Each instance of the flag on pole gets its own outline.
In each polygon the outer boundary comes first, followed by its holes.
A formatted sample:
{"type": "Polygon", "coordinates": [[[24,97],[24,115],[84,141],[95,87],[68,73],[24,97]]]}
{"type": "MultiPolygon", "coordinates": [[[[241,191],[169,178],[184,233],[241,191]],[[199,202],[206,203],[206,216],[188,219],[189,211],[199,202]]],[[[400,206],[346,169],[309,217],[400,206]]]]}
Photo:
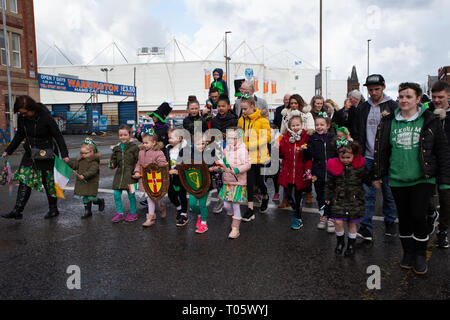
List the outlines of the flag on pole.
{"type": "Polygon", "coordinates": [[[128,187],[129,193],[132,194],[136,193],[137,190],[138,192],[138,183],[134,183],[136,184],[129,184],[128,187]]]}
{"type": "Polygon", "coordinates": [[[70,178],[70,176],[73,170],[61,159],[57,156],[55,156],[54,175],[55,186],[56,192],[58,198],[65,199],[63,190],[64,190],[68,183],[70,178]]]}
{"type": "Polygon", "coordinates": [[[215,162],[215,163],[218,167],[225,168],[231,168],[231,167],[228,162],[226,158],[222,158],[224,159],[220,159],[215,162]]]}
{"type": "Polygon", "coordinates": [[[205,75],[205,89],[208,90],[210,89],[211,85],[211,71],[206,69],[204,69],[205,75]]]}

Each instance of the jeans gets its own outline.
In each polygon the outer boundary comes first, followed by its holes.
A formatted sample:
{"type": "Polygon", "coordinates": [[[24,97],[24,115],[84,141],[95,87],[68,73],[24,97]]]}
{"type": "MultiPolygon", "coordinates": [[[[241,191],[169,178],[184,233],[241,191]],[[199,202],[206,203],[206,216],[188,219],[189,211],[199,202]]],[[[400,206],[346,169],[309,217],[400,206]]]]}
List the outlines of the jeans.
{"type": "MultiPolygon", "coordinates": [[[[391,189],[389,185],[388,176],[384,176],[382,180],[382,189],[383,201],[382,210],[384,217],[384,221],[387,223],[393,223],[396,219],[396,208],[394,198],[392,194],[391,189]]],[[[371,231],[373,231],[373,224],[372,220],[374,213],[375,209],[376,195],[376,189],[372,186],[369,187],[365,185],[364,186],[366,201],[365,210],[365,214],[361,222],[361,224],[371,231]]],[[[372,168],[374,160],[373,159],[365,158],[366,166],[370,172],[372,168]]]]}

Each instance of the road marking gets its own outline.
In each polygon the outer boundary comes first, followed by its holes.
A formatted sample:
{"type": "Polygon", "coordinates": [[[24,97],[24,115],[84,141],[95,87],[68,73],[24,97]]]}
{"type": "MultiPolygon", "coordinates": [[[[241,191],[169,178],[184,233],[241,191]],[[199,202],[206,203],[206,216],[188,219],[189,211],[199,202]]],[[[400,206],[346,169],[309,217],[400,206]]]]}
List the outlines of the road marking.
{"type": "MultiPolygon", "coordinates": [[[[302,208],[302,212],[314,214],[318,214],[318,209],[314,208],[302,208]]],[[[286,211],[293,211],[290,209],[286,208],[280,209],[282,208],[278,208],[278,206],[274,204],[270,204],[269,203],[268,208],[286,211]]],[[[99,189],[98,192],[101,193],[114,194],[114,190],[108,189],[99,189]]],[[[380,216],[373,216],[373,220],[376,221],[384,221],[384,217],[380,216]]],[[[72,191],[74,191],[74,187],[66,187],[65,190],[72,191]]],[[[216,202],[219,200],[216,198],[212,198],[211,200],[212,202],[216,202]]],[[[256,203],[253,205],[256,207],[260,207],[260,204],[256,203]]],[[[215,191],[210,194],[216,194],[216,192],[215,191]]],[[[398,223],[398,219],[396,222],[398,223]]]]}

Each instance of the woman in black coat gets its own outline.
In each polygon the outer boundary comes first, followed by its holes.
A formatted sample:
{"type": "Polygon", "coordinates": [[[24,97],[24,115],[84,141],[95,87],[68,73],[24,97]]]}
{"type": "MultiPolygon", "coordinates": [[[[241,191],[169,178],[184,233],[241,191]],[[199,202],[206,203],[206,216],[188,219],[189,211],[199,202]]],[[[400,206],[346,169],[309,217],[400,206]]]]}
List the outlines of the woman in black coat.
{"type": "Polygon", "coordinates": [[[14,179],[20,182],[15,207],[11,212],[1,216],[7,219],[14,219],[18,220],[23,218],[22,214],[31,194],[31,189],[46,193],[49,205],[49,211],[44,219],[49,219],[55,217],[59,214],[57,207],[57,201],[53,174],[54,166],[54,157],[51,153],[52,150],[55,155],[59,155],[58,147],[65,162],[69,161],[68,154],[68,150],[63,137],[56,123],[48,110],[44,105],[37,103],[29,96],[18,96],[14,106],[14,112],[19,114],[17,132],[12,141],[3,154],[3,156],[10,155],[19,147],[21,143],[25,140],[24,147],[25,151],[18,169],[14,175],[14,179]],[[45,159],[39,159],[32,155],[32,149],[34,156],[37,149],[38,156],[45,159]],[[46,156],[44,152],[50,155],[46,156]]]}

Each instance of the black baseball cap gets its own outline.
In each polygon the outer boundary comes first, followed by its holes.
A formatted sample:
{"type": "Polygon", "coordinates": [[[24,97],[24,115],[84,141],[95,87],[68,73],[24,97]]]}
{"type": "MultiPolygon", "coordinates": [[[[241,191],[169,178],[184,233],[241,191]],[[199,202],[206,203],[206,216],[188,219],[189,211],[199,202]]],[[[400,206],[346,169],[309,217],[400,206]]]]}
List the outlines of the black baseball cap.
{"type": "Polygon", "coordinates": [[[373,85],[385,85],[385,81],[382,75],[376,74],[374,74],[367,77],[366,82],[364,85],[364,86],[373,85]]]}

